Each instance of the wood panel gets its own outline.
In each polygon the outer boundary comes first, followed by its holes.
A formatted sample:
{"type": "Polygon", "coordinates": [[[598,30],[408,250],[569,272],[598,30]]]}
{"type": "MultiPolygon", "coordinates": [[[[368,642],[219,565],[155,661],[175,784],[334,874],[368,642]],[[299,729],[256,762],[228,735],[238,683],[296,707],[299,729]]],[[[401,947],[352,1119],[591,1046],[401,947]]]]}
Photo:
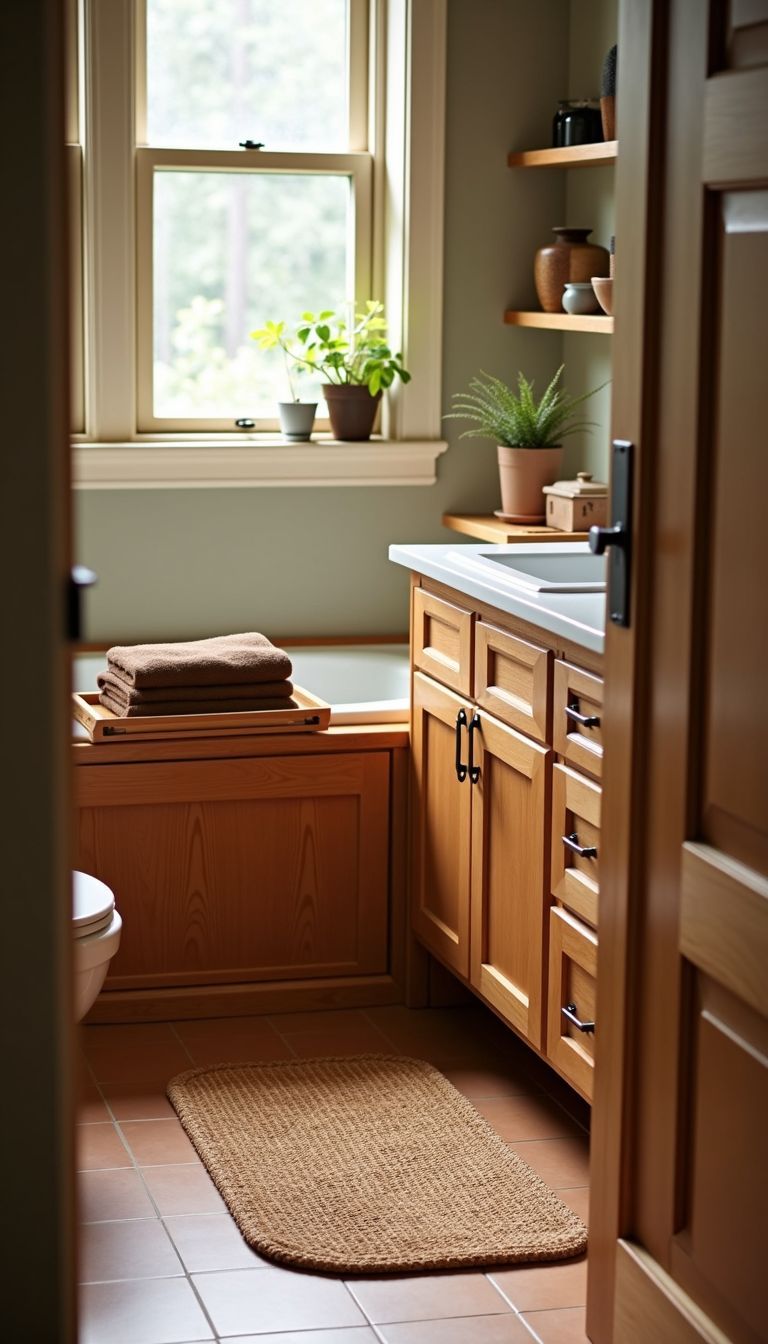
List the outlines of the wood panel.
{"type": "Polygon", "coordinates": [[[525,525],[513,524],[491,515],[444,514],[441,521],[444,527],[480,540],[501,544],[530,542],[536,540],[552,542],[560,542],[583,541],[587,539],[587,532],[566,532],[540,525],[525,525]]]}
{"type": "Polygon", "coordinates": [[[561,1010],[570,1005],[581,1022],[596,1022],[597,937],[594,932],[560,907],[550,909],[549,972],[547,1015],[547,1054],[560,1070],[588,1100],[592,1097],[596,1027],[595,1033],[583,1032],[564,1017],[561,1010]]]}
{"type": "Polygon", "coordinates": [[[389,844],[389,760],[387,752],[344,756],[116,766],[107,771],[79,771],[78,866],[103,879],[113,890],[124,922],[121,943],[107,982],[114,989],[381,972],[387,971],[389,844]]]}
{"type": "Polygon", "coordinates": [[[612,334],[614,327],[614,316],[571,315],[564,312],[560,314],[535,311],[523,311],[507,310],[504,314],[504,324],[522,327],[554,330],[612,334]]]}
{"type": "Polygon", "coordinates": [[[509,167],[592,167],[612,164],[616,161],[618,146],[617,141],[613,140],[591,144],[509,152],[507,161],[509,167]]]}
{"type": "Polygon", "coordinates": [[[603,740],[602,724],[603,716],[603,679],[558,658],[554,666],[553,723],[553,743],[556,751],[575,766],[599,778],[602,772],[603,740]],[[598,722],[582,725],[566,713],[567,708],[598,722]]]}
{"type": "Polygon", "coordinates": [[[429,593],[422,588],[415,588],[413,594],[413,614],[414,628],[412,644],[413,664],[460,694],[470,696],[472,687],[472,615],[468,610],[429,593]]]}
{"type": "MultiPolygon", "coordinates": [[[[447,965],[466,979],[469,974],[469,923],[470,877],[469,864],[471,787],[468,777],[460,784],[455,772],[456,722],[460,709],[469,710],[464,701],[418,672],[413,677],[412,716],[412,925],[421,940],[447,965]]],[[[463,759],[466,763],[467,734],[464,730],[461,736],[463,759]]]]}
{"type": "Polygon", "coordinates": [[[764,956],[768,937],[768,879],[708,846],[688,842],[683,847],[680,922],[680,949],[692,963],[738,995],[758,1011],[768,1016],[768,978],[764,956]]]}
{"type": "Polygon", "coordinates": [[[478,705],[506,724],[542,742],[548,741],[550,724],[552,654],[545,648],[522,640],[509,632],[483,620],[477,620],[475,625],[474,698],[478,705]]]}
{"type": "Polygon", "coordinates": [[[564,903],[571,911],[594,927],[598,925],[599,872],[601,842],[600,822],[602,791],[599,785],[558,762],[553,768],[552,807],[551,891],[553,896],[564,903]],[[595,848],[595,856],[581,856],[563,842],[565,837],[573,838],[582,848],[595,848]]]}
{"type": "Polygon", "coordinates": [[[712,1323],[698,1307],[641,1247],[623,1240],[617,1245],[616,1266],[616,1309],[614,1327],[611,1336],[619,1344],[648,1344],[651,1340],[666,1344],[731,1344],[727,1337],[712,1323]]]}
{"type": "Polygon", "coordinates": [[[545,856],[548,814],[548,751],[483,714],[475,737],[474,758],[480,772],[477,783],[472,786],[472,890],[471,983],[512,1025],[538,1047],[542,1036],[542,979],[546,934],[545,914],[546,872],[545,856]]]}

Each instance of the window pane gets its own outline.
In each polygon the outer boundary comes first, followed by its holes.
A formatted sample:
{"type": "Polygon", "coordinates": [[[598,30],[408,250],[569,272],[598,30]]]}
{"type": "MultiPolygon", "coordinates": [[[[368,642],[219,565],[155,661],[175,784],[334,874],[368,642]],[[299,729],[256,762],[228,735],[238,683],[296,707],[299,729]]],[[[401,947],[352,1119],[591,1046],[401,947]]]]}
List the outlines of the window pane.
{"type": "MultiPolygon", "coordinates": [[[[154,416],[168,418],[275,419],[277,401],[291,398],[284,363],[279,352],[261,352],[248,333],[269,320],[295,322],[302,311],[339,307],[353,291],[348,279],[352,186],[349,176],[309,174],[259,174],[157,170],[154,179],[154,416]]],[[[297,394],[307,400],[318,385],[301,382],[297,394]]]]}
{"type": "Polygon", "coordinates": [[[266,150],[335,150],[348,148],[346,46],[347,0],[147,0],[147,113],[148,143],[153,146],[235,149],[245,138],[264,143],[266,150]]]}

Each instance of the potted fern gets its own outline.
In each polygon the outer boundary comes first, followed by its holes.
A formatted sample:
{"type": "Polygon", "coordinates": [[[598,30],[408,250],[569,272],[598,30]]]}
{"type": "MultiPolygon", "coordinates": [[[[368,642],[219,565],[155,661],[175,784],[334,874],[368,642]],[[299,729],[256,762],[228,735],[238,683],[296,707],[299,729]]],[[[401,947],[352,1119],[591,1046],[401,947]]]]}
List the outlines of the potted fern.
{"type": "Polygon", "coordinates": [[[385,333],[387,325],[382,302],[369,299],[361,312],[352,309],[349,319],[344,313],[326,310],[316,315],[310,312],[303,313],[293,335],[287,335],[284,322],[268,322],[264,328],[250,333],[263,349],[280,348],[287,359],[324,379],[323,391],[327,403],[333,436],[340,441],[365,440],[370,437],[382,391],[390,387],[397,376],[406,384],[411,376],[403,366],[401,353],[390,350],[385,333]]]}
{"type": "Polygon", "coordinates": [[[461,437],[479,437],[491,439],[497,444],[502,506],[497,515],[510,522],[537,524],[545,521],[543,487],[554,482],[560,473],[564,438],[592,423],[575,418],[575,409],[600,388],[573,398],[558,385],[565,367],[561,365],[540,399],[536,399],[533,384],[519,371],[516,390],[497,378],[484,373],[471,379],[468,391],[453,396],[454,409],[446,418],[467,419],[479,427],[465,430],[461,437]]]}

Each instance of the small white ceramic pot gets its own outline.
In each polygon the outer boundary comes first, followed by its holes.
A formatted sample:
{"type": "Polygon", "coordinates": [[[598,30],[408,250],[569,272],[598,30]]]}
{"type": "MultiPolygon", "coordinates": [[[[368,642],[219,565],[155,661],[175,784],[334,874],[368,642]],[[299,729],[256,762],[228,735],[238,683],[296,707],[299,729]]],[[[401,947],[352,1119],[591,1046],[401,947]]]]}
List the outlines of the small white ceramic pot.
{"type": "Polygon", "coordinates": [[[591,282],[570,282],[565,284],[562,300],[562,306],[565,311],[573,315],[592,315],[600,312],[600,306],[596,298],[593,287],[591,282]]]}
{"type": "Polygon", "coordinates": [[[279,402],[278,411],[283,437],[290,442],[304,442],[309,441],[317,408],[317,403],[295,402],[279,402]]]}

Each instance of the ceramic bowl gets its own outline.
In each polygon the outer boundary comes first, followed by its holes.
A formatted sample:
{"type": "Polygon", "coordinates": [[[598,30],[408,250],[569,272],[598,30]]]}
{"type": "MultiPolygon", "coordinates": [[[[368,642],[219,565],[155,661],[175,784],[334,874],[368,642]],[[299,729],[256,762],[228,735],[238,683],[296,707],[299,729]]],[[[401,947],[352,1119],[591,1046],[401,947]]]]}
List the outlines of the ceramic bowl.
{"type": "Polygon", "coordinates": [[[591,283],[596,297],[604,313],[612,316],[613,310],[613,277],[592,277],[591,283]]]}

